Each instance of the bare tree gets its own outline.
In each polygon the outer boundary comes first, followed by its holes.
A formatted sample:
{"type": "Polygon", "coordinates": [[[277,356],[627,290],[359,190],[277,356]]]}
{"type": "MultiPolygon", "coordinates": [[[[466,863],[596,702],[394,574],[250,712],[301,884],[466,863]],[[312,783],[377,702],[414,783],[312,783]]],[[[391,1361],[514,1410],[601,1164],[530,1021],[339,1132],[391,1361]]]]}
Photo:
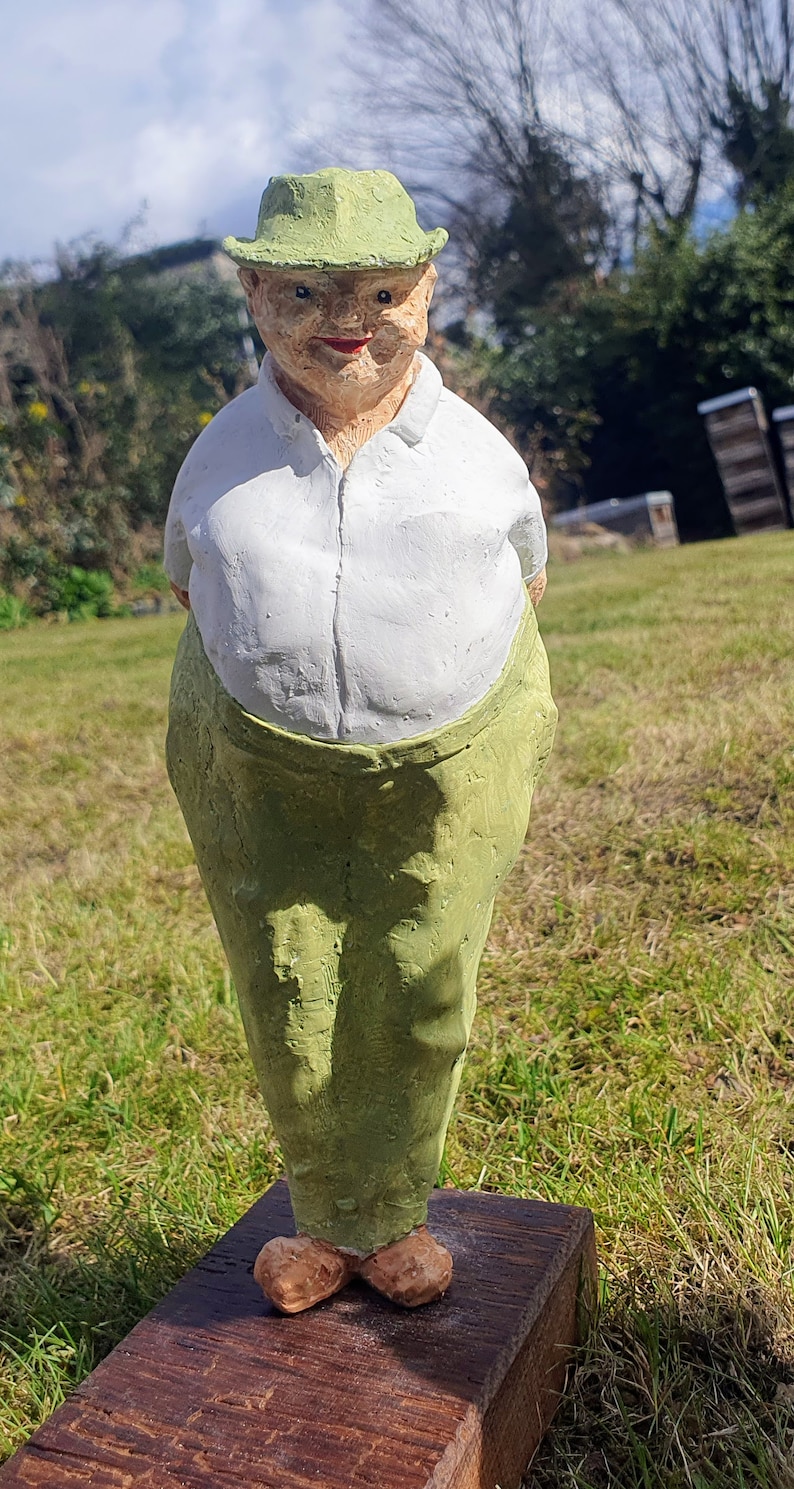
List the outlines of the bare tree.
{"type": "Polygon", "coordinates": [[[462,171],[509,192],[520,183],[528,138],[544,127],[539,102],[539,73],[551,32],[545,0],[450,0],[372,0],[364,14],[367,63],[365,108],[371,143],[381,145],[400,165],[418,165],[417,146],[425,175],[439,169],[454,180],[462,171]]]}
{"type": "Polygon", "coordinates": [[[363,46],[355,64],[360,83],[364,56],[363,104],[356,121],[358,164],[363,158],[389,164],[408,182],[428,212],[440,212],[453,230],[460,263],[470,281],[481,259],[485,229],[503,220],[515,203],[524,204],[526,215],[555,217],[560,244],[584,260],[598,256],[604,221],[591,183],[574,180],[562,103],[572,93],[571,80],[559,65],[561,55],[550,10],[555,0],[370,0],[364,10],[363,46]]]}
{"type": "MultiPolygon", "coordinates": [[[[555,151],[592,182],[611,208],[616,254],[638,240],[650,220],[665,225],[689,222],[705,193],[724,194],[759,167],[752,155],[789,129],[794,85],[794,0],[596,0],[584,10],[570,0],[366,0],[363,12],[365,70],[364,106],[356,122],[371,158],[388,159],[420,192],[445,207],[463,240],[512,200],[526,198],[543,150],[555,151]]],[[[778,175],[794,165],[794,142],[790,152],[778,150],[778,175]]]]}
{"type": "Polygon", "coordinates": [[[571,63],[583,80],[584,122],[579,145],[605,179],[616,203],[630,204],[629,214],[635,243],[648,219],[665,224],[690,221],[705,186],[725,190],[731,183],[731,167],[737,174],[757,168],[749,138],[755,126],[760,143],[765,128],[785,131],[791,127],[793,49],[791,0],[636,0],[602,0],[590,13],[584,31],[561,39],[571,63]],[[748,139],[739,139],[743,126],[748,139]]]}

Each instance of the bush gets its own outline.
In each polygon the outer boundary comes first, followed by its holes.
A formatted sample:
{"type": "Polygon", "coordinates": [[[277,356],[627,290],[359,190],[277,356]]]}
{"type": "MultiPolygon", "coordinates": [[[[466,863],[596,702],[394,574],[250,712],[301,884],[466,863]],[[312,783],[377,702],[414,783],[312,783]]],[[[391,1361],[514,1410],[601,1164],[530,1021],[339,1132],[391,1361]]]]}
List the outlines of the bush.
{"type": "Polygon", "coordinates": [[[106,571],[87,571],[75,565],[68,570],[63,579],[60,591],[60,603],[53,605],[53,609],[65,611],[71,620],[108,617],[114,613],[113,580],[106,571]]]}
{"type": "Polygon", "coordinates": [[[24,266],[0,265],[0,588],[27,598],[34,612],[107,613],[107,584],[75,601],[73,571],[112,571],[122,584],[141,562],[141,532],[163,526],[172,483],[186,452],[208,418],[251,380],[241,346],[240,297],[229,284],[212,278],[183,279],[159,273],[152,254],[128,261],[101,245],[84,244],[59,256],[56,275],[43,282],[24,266]]]}
{"type": "Polygon", "coordinates": [[[0,591],[0,631],[11,630],[26,625],[30,617],[30,612],[27,606],[15,596],[4,591],[0,591]]]}
{"type": "Polygon", "coordinates": [[[549,301],[525,309],[524,322],[497,344],[470,344],[465,353],[491,387],[493,411],[515,432],[524,450],[550,472],[554,505],[567,506],[665,488],[673,491],[682,537],[703,539],[722,535],[731,529],[717,470],[696,405],[701,399],[755,384],[770,409],[794,398],[794,331],[790,309],[794,295],[794,181],[782,188],[774,199],[740,211],[730,223],[703,236],[679,226],[651,231],[632,265],[616,267],[610,274],[560,287],[549,301]]]}
{"type": "Polygon", "coordinates": [[[141,564],[132,576],[131,585],[132,591],[136,596],[154,594],[166,596],[170,595],[170,583],[161,563],[153,562],[141,564]]]}

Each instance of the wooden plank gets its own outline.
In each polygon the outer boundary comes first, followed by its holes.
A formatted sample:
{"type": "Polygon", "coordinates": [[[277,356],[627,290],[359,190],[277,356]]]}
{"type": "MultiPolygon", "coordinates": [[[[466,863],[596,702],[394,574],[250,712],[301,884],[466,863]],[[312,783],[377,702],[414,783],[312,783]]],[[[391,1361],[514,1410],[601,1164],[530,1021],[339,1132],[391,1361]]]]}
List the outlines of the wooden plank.
{"type": "Polygon", "coordinates": [[[742,404],[734,405],[728,408],[705,415],[710,431],[719,436],[736,431],[755,431],[758,426],[758,420],[755,405],[751,399],[742,404]]]}
{"type": "Polygon", "coordinates": [[[596,1270],[592,1218],[587,1210],[478,1193],[437,1190],[431,1200],[431,1227],[455,1255],[455,1276],[445,1300],[415,1312],[401,1311],[358,1283],[302,1316],[283,1318],[267,1305],[252,1278],[252,1261],[267,1238],[293,1230],[286,1184],[274,1186],[112,1353],[0,1472],[1,1489],[231,1489],[478,1489],[516,1489],[560,1399],[571,1349],[577,1338],[583,1289],[591,1289],[596,1270]]]}
{"type": "Polygon", "coordinates": [[[776,522],[779,515],[779,507],[775,498],[770,496],[756,497],[749,495],[736,499],[735,504],[736,512],[743,526],[750,522],[756,522],[763,518],[768,517],[776,522]]]}

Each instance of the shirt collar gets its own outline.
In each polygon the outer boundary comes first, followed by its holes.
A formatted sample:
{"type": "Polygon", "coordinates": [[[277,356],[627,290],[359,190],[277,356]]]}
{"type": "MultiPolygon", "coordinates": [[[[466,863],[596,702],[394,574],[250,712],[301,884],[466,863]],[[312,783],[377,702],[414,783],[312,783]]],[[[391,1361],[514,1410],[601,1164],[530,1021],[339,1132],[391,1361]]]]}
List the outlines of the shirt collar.
{"type": "Polygon", "coordinates": [[[410,446],[418,444],[425,434],[438,405],[443,387],[442,377],[435,365],[424,354],[419,353],[419,371],[405,400],[395,417],[386,428],[403,439],[410,446]]]}
{"type": "MultiPolygon", "coordinates": [[[[426,432],[438,404],[443,387],[442,378],[434,364],[423,354],[419,353],[419,372],[404,402],[395,417],[382,433],[388,432],[398,435],[409,446],[418,444],[426,432]]],[[[267,416],[275,431],[282,438],[293,440],[307,425],[314,428],[309,420],[294,407],[279,388],[274,375],[272,358],[269,351],[262,360],[258,381],[267,416]]]]}

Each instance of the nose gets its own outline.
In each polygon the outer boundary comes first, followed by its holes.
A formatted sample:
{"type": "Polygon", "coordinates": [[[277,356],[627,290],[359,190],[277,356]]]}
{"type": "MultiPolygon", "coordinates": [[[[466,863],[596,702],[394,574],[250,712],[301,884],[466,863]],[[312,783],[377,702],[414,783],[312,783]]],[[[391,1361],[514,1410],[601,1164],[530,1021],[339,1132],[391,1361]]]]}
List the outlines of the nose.
{"type": "Polygon", "coordinates": [[[331,312],[330,319],[341,329],[358,329],[361,325],[363,317],[360,307],[354,294],[349,293],[338,296],[330,308],[331,312]]]}

